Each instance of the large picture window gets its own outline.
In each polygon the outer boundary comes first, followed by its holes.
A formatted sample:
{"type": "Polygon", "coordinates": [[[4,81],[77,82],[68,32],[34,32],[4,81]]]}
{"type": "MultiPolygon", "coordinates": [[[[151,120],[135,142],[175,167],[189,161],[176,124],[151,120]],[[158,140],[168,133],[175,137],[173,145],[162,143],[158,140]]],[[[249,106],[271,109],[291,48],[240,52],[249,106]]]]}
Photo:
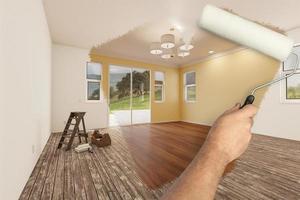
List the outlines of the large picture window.
{"type": "Polygon", "coordinates": [[[186,72],[184,75],[184,87],[185,101],[188,102],[192,102],[196,101],[196,73],[194,72],[186,72]]]}
{"type": "Polygon", "coordinates": [[[86,69],[86,85],[87,89],[86,90],[86,97],[87,101],[100,101],[100,94],[101,76],[102,73],[101,64],[97,63],[87,62],[86,69]]]}
{"type": "Polygon", "coordinates": [[[165,91],[164,87],[165,83],[164,73],[162,72],[156,71],[155,74],[155,83],[154,87],[155,97],[155,102],[163,102],[164,100],[164,89],[165,91]]]}

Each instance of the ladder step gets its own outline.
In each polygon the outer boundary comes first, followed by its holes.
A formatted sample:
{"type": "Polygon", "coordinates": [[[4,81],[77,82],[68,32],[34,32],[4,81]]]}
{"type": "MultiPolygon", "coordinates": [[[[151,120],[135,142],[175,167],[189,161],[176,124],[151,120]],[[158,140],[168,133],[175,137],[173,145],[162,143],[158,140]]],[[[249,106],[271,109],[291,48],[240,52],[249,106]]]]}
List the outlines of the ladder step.
{"type": "MultiPolygon", "coordinates": [[[[65,134],[72,134],[73,132],[74,131],[70,129],[68,130],[67,131],[65,134]]],[[[75,135],[76,134],[79,132],[75,131],[75,135]]]]}
{"type": "Polygon", "coordinates": [[[63,145],[67,145],[67,148],[64,150],[68,150],[70,149],[73,142],[73,138],[77,137],[81,140],[82,135],[87,141],[87,136],[89,135],[85,132],[85,128],[84,119],[85,112],[71,112],[67,122],[65,126],[65,128],[61,136],[61,139],[59,143],[58,148],[62,147],[63,145]],[[80,131],[79,128],[80,123],[82,123],[83,129],[83,131],[80,131]],[[73,129],[70,129],[70,126],[73,125],[73,129]]]}
{"type": "MultiPolygon", "coordinates": [[[[67,130],[67,132],[63,135],[68,135],[73,133],[73,130],[67,130]]],[[[83,135],[81,134],[85,135],[86,134],[87,136],[87,133],[84,133],[83,129],[82,131],[76,132],[74,133],[76,134],[80,134],[83,135]]]]}
{"type": "MultiPolygon", "coordinates": [[[[63,137],[65,138],[71,138],[71,134],[68,134],[63,137]]],[[[74,137],[78,137],[77,133],[74,137]]]]}

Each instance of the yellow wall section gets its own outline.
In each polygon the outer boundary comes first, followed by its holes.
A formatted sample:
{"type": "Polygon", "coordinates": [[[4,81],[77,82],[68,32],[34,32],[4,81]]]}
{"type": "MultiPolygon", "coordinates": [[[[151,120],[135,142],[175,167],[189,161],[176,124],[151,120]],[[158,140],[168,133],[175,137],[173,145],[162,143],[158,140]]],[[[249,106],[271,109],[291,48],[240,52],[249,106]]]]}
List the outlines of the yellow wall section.
{"type": "MultiPolygon", "coordinates": [[[[151,87],[152,91],[151,96],[151,121],[156,122],[175,121],[179,120],[211,125],[222,112],[232,106],[237,102],[243,102],[245,97],[249,94],[252,88],[262,83],[272,80],[276,73],[279,67],[279,62],[271,58],[251,50],[245,49],[224,56],[211,59],[195,64],[188,66],[184,66],[180,68],[174,68],[129,60],[96,55],[92,54],[90,56],[92,61],[101,63],[103,68],[103,74],[102,87],[105,97],[108,97],[109,69],[109,64],[118,65],[127,67],[142,68],[151,70],[151,87]],[[192,103],[187,103],[184,101],[183,84],[183,74],[188,71],[196,71],[196,79],[197,101],[192,103]],[[165,101],[162,103],[154,103],[154,71],[160,71],[165,72],[165,101]]],[[[257,91],[255,105],[259,105],[266,90],[257,91]]]]}
{"type": "MultiPolygon", "coordinates": [[[[259,84],[272,80],[279,68],[279,62],[275,60],[254,51],[248,49],[205,61],[193,65],[180,68],[180,100],[181,120],[186,121],[209,125],[225,110],[232,106],[237,102],[242,102],[249,93],[251,89],[259,84]],[[187,103],[184,101],[183,84],[183,74],[188,71],[196,71],[197,97],[197,101],[194,103],[187,103]]],[[[265,90],[257,92],[255,103],[257,106],[261,101],[265,90]]]]}
{"type": "Polygon", "coordinates": [[[179,101],[179,72],[178,68],[174,68],[157,65],[146,63],[129,60],[91,54],[90,57],[92,62],[98,62],[102,64],[103,75],[102,82],[102,89],[104,93],[104,100],[107,101],[109,92],[109,65],[117,65],[127,67],[140,68],[152,70],[151,71],[151,122],[155,122],[176,121],[180,120],[179,101]],[[154,102],[154,71],[161,71],[165,73],[165,101],[161,103],[154,102]]]}

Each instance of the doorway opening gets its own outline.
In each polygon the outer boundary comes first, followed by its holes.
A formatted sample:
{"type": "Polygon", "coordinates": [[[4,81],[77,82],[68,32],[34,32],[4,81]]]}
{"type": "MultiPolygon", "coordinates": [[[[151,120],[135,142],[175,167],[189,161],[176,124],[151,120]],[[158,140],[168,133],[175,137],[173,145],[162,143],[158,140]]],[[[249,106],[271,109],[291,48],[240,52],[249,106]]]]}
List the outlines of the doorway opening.
{"type": "Polygon", "coordinates": [[[143,123],[151,123],[150,84],[150,71],[145,69],[135,68],[131,68],[113,65],[112,64],[109,68],[109,126],[115,126],[136,124],[143,123]]]}

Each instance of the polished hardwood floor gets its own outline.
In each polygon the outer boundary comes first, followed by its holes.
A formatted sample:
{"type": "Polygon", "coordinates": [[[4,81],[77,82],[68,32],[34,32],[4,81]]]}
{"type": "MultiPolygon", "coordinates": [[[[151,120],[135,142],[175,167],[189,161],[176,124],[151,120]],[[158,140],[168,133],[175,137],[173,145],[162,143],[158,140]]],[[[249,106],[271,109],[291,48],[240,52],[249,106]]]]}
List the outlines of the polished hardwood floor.
{"type": "Polygon", "coordinates": [[[125,138],[133,158],[136,164],[136,169],[138,173],[143,180],[150,188],[154,189],[163,185],[173,180],[181,174],[183,170],[187,167],[204,142],[210,128],[209,126],[198,125],[182,122],[175,122],[171,123],[147,124],[142,125],[128,126],[121,127],[120,130],[125,138]]]}
{"type": "MultiPolygon", "coordinates": [[[[56,148],[61,134],[52,134],[35,167],[19,199],[139,199],[158,199],[171,185],[192,159],[203,143],[210,127],[180,122],[172,122],[174,123],[148,124],[107,129],[112,139],[112,145],[104,148],[94,148],[94,153],[85,152],[78,154],[73,151],[66,151],[56,148]]],[[[236,167],[231,173],[227,174],[219,184],[215,199],[289,199],[300,199],[300,142],[258,135],[254,134],[251,144],[246,152],[236,163],[236,167]]]]}

